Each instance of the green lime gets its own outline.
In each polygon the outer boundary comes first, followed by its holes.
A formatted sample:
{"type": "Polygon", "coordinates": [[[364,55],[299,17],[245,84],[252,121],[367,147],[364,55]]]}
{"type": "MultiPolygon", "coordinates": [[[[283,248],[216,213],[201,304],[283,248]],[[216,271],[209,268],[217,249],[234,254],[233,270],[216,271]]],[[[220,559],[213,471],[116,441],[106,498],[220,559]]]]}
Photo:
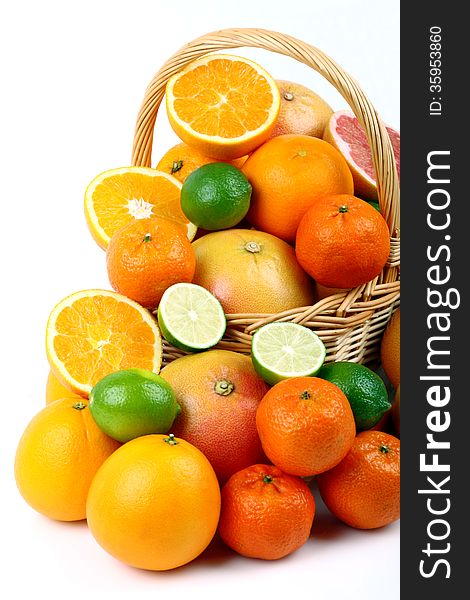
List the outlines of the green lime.
{"type": "Polygon", "coordinates": [[[204,165],[192,172],[184,181],[181,192],[181,203],[182,211],[191,222],[201,228],[212,231],[230,228],[238,224],[245,216],[249,210],[252,187],[245,175],[236,167],[227,163],[219,162],[204,165]]]}
{"type": "Polygon", "coordinates": [[[140,436],[157,433],[163,434],[168,432],[181,409],[177,402],[176,397],[170,385],[162,378],[153,372],[141,369],[129,369],[114,372],[104,377],[92,388],[89,398],[89,409],[95,421],[102,431],[111,437],[121,442],[125,442],[140,436]]]}
{"type": "Polygon", "coordinates": [[[363,365],[351,362],[343,361],[324,365],[318,373],[317,376],[338,386],[348,398],[353,412],[358,430],[370,429],[378,422],[391,405],[388,399],[388,394],[383,380],[374,372],[363,365]]]}
{"type": "Polygon", "coordinates": [[[256,371],[268,384],[273,385],[280,381],[288,378],[315,375],[323,364],[326,353],[325,346],[319,337],[311,330],[303,326],[293,323],[276,322],[268,324],[257,330],[253,337],[252,344],[252,360],[256,371]]]}
{"type": "Polygon", "coordinates": [[[189,283],[177,283],[168,288],[163,295],[158,308],[158,322],[161,331],[166,340],[176,347],[189,351],[198,351],[207,349],[217,344],[225,333],[226,325],[226,318],[221,304],[211,293],[201,286],[189,283]]]}

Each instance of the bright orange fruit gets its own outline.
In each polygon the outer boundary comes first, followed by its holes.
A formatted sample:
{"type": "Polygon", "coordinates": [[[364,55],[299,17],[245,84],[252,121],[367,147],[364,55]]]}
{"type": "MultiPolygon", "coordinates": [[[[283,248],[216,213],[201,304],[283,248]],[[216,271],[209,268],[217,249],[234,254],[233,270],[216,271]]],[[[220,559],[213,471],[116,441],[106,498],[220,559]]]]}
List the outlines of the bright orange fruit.
{"type": "Polygon", "coordinates": [[[261,401],[256,414],[256,424],[263,448],[268,458],[283,471],[289,474],[301,476],[315,475],[330,469],[341,461],[350,449],[356,433],[354,417],[349,403],[343,392],[335,385],[325,380],[315,377],[297,377],[282,381],[271,388],[261,401]]]}
{"type": "Polygon", "coordinates": [[[242,168],[253,188],[250,209],[247,218],[255,228],[272,234],[288,242],[294,242],[297,228],[303,216],[317,198],[326,194],[353,193],[353,180],[346,162],[339,152],[329,144],[321,139],[302,135],[281,135],[271,139],[252,153],[242,168]]]}
{"type": "Polygon", "coordinates": [[[288,475],[273,465],[256,464],[240,471],[233,475],[222,489],[222,507],[219,525],[219,531],[224,542],[235,551],[244,556],[268,560],[279,559],[293,552],[302,546],[309,537],[315,513],[315,504],[314,499],[306,483],[300,478],[288,475]]]}
{"type": "Polygon", "coordinates": [[[103,290],[85,290],[73,294],[65,298],[56,305],[49,317],[46,330],[46,348],[48,359],[55,376],[67,387],[83,396],[87,396],[95,384],[104,376],[114,371],[133,367],[150,370],[158,373],[161,365],[162,341],[155,318],[145,309],[135,302],[119,294],[103,290]]]}
{"type": "Polygon", "coordinates": [[[87,517],[90,531],[101,546],[114,557],[134,567],[158,571],[176,568],[196,558],[209,544],[216,530],[220,512],[220,491],[216,476],[207,458],[196,448],[184,440],[168,435],[147,435],[133,440],[125,444],[106,461],[96,475],[89,492],[87,504],[87,517]]]}
{"type": "Polygon", "coordinates": [[[388,227],[382,215],[365,201],[350,195],[327,195],[316,199],[299,224],[296,237],[296,256],[301,266],[320,284],[329,288],[351,288],[370,281],[380,274],[388,258],[390,250],[390,235],[388,227]]]}
{"type": "Polygon", "coordinates": [[[348,454],[337,466],[316,478],[322,498],[330,511],[338,518],[350,526],[361,529],[368,529],[382,527],[398,519],[400,515],[400,441],[395,437],[386,433],[377,431],[364,431],[357,436],[348,454]]]}
{"type": "Polygon", "coordinates": [[[125,168],[112,169],[98,175],[88,186],[85,195],[85,215],[91,234],[100,247],[106,249],[113,234],[124,225],[137,219],[156,217],[162,217],[178,223],[184,230],[191,241],[194,237],[198,228],[189,222],[181,210],[180,199],[181,183],[169,174],[154,169],[143,167],[123,167],[125,168]]]}
{"type": "Polygon", "coordinates": [[[269,137],[274,127],[280,108],[280,94],[275,82],[267,72],[253,61],[240,57],[227,54],[210,54],[192,62],[169,80],[166,89],[166,104],[168,116],[171,125],[180,138],[206,155],[224,160],[242,157],[253,150],[269,137]]]}
{"type": "MultiPolygon", "coordinates": [[[[174,146],[167,151],[157,164],[157,170],[171,175],[183,183],[189,174],[198,168],[206,164],[217,162],[219,159],[209,157],[200,152],[197,148],[188,145],[182,142],[174,146]]],[[[239,168],[243,165],[247,157],[242,157],[228,162],[239,168]]]]}
{"type": "Polygon", "coordinates": [[[36,510],[48,517],[64,521],[82,520],[86,517],[86,499],[92,479],[100,466],[120,445],[101,431],[95,423],[90,413],[87,399],[63,398],[48,405],[34,417],[27,427],[18,445],[15,462],[15,476],[18,487],[25,500],[36,510]]]}
{"type": "Polygon", "coordinates": [[[134,300],[146,308],[155,309],[166,289],[175,283],[192,281],[195,270],[195,257],[193,249],[183,230],[175,223],[164,218],[139,219],[129,223],[116,232],[111,239],[106,253],[108,277],[113,288],[118,292],[134,300]]]}

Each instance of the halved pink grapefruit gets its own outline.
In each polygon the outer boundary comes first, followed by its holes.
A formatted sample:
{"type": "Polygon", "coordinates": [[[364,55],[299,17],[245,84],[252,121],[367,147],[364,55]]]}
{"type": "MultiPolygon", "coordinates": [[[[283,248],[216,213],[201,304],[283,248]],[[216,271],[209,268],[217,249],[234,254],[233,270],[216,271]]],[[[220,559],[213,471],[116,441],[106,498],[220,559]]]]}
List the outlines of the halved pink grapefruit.
{"type": "MultiPolygon", "coordinates": [[[[324,130],[323,139],[331,144],[342,153],[347,162],[353,176],[355,195],[365,199],[377,200],[377,194],[376,177],[372,161],[372,156],[364,130],[352,111],[341,110],[334,113],[330,118],[324,130]]],[[[393,128],[386,126],[392,145],[397,165],[398,177],[400,174],[400,133],[393,128]]]]}

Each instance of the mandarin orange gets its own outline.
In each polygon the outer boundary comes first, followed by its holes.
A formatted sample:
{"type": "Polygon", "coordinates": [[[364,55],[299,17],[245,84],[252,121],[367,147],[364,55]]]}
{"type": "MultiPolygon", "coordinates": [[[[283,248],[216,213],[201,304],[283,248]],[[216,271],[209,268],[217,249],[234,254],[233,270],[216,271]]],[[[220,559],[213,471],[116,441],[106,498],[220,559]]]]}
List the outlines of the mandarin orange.
{"type": "MultiPolygon", "coordinates": [[[[165,173],[171,175],[183,183],[189,174],[201,166],[219,161],[220,159],[209,157],[205,155],[196,148],[182,142],[172,147],[165,153],[157,164],[156,169],[165,173]]],[[[247,156],[228,161],[239,169],[243,165],[247,156]]]]}
{"type": "Polygon", "coordinates": [[[220,536],[228,546],[243,556],[268,560],[279,559],[293,552],[302,546],[309,538],[315,512],[315,504],[313,496],[305,482],[300,478],[285,474],[273,465],[256,464],[240,471],[233,475],[222,489],[222,506],[219,527],[220,536]]]}
{"type": "Polygon", "coordinates": [[[398,519],[400,514],[400,441],[395,437],[386,433],[377,431],[365,431],[358,434],[348,454],[337,466],[316,478],[322,498],[329,510],[338,518],[350,526],[361,529],[370,529],[384,526],[398,519]]]}
{"type": "Polygon", "coordinates": [[[354,416],[347,398],[339,387],[325,380],[315,377],[297,377],[282,381],[271,388],[261,401],[256,414],[256,423],[263,449],[270,460],[283,471],[289,474],[301,476],[308,476],[320,473],[330,469],[341,461],[350,449],[356,433],[354,416]]]}
{"type": "Polygon", "coordinates": [[[367,282],[375,278],[385,266],[390,250],[390,235],[388,227],[382,215],[366,202],[351,195],[341,194],[339,195],[327,195],[316,199],[299,224],[296,237],[296,256],[303,269],[320,284],[329,288],[351,288],[367,282]]]}
{"type": "Polygon", "coordinates": [[[195,258],[193,249],[182,228],[174,222],[159,218],[135,220],[124,226],[113,235],[108,246],[106,255],[108,275],[111,285],[115,290],[149,309],[156,308],[165,290],[176,282],[191,282],[195,272],[195,258]]]}

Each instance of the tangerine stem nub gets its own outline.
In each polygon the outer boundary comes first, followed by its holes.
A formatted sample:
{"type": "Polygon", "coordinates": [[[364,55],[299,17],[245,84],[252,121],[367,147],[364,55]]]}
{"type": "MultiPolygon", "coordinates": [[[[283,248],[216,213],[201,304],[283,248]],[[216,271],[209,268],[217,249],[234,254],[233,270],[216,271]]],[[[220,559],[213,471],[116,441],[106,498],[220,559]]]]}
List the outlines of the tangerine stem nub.
{"type": "Polygon", "coordinates": [[[263,482],[269,484],[267,483],[272,483],[273,479],[273,477],[269,475],[264,475],[263,478],[263,482]]]}
{"type": "Polygon", "coordinates": [[[178,442],[175,438],[174,434],[168,434],[170,435],[166,438],[164,438],[164,442],[168,444],[169,445],[177,445],[178,443],[178,442]]]}
{"type": "Polygon", "coordinates": [[[302,400],[306,400],[310,399],[311,395],[308,390],[306,390],[301,393],[300,397],[302,400]]]}
{"type": "Polygon", "coordinates": [[[146,243],[150,242],[152,239],[152,237],[150,233],[147,233],[144,237],[143,242],[146,243]]]}
{"type": "Polygon", "coordinates": [[[87,406],[84,402],[80,401],[74,404],[73,403],[73,408],[77,410],[83,410],[87,406]]]}
{"type": "Polygon", "coordinates": [[[179,161],[173,161],[172,167],[171,170],[171,174],[173,174],[179,171],[183,166],[183,161],[181,160],[177,160],[179,161]]]}
{"type": "Polygon", "coordinates": [[[339,211],[340,213],[344,213],[348,212],[348,206],[346,205],[343,205],[339,206],[339,211]]]}
{"type": "Polygon", "coordinates": [[[390,452],[390,448],[388,446],[382,445],[380,447],[380,452],[386,454],[390,452]]]}
{"type": "Polygon", "coordinates": [[[215,383],[214,388],[215,393],[219,395],[226,396],[230,394],[234,389],[234,384],[224,379],[223,380],[219,380],[215,383]]]}

